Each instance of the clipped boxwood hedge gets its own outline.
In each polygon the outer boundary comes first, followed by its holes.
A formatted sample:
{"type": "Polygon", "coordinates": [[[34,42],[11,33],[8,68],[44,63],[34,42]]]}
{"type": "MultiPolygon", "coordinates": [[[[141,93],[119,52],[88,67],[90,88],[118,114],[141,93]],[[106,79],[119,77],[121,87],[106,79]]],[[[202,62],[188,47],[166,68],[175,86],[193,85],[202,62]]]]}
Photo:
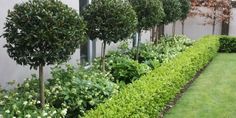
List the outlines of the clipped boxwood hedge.
{"type": "Polygon", "coordinates": [[[228,36],[222,36],[222,38],[221,36],[219,40],[220,42],[220,47],[219,52],[234,53],[236,52],[236,37],[228,36]]]}
{"type": "Polygon", "coordinates": [[[160,67],[155,69],[147,75],[143,76],[138,80],[129,85],[125,88],[118,93],[120,94],[115,95],[110,99],[103,104],[99,105],[96,109],[89,111],[85,116],[85,118],[97,118],[95,117],[104,118],[109,118],[142,117],[157,117],[160,111],[162,111],[164,107],[170,100],[174,98],[176,94],[180,92],[181,88],[202,68],[215,56],[217,52],[220,45],[218,39],[220,38],[217,36],[206,36],[195,42],[192,47],[188,48],[188,49],[169,62],[164,64],[160,67]]]}

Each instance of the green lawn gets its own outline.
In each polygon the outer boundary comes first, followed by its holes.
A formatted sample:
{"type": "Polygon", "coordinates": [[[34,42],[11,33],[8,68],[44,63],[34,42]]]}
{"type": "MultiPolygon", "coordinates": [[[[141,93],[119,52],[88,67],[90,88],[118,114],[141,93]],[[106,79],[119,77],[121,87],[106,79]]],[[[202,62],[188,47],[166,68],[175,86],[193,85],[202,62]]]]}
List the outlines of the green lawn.
{"type": "Polygon", "coordinates": [[[165,116],[165,118],[236,118],[236,54],[218,54],[206,69],[200,76],[183,95],[177,103],[165,116]]]}

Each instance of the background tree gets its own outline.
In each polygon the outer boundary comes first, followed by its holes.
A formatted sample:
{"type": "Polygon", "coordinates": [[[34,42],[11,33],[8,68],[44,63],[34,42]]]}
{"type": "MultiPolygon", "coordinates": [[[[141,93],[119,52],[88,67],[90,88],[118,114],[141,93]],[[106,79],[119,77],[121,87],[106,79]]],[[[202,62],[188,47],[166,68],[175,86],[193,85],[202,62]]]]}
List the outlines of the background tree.
{"type": "Polygon", "coordinates": [[[173,22],[172,34],[175,35],[175,22],[180,19],[181,13],[182,15],[181,11],[182,12],[181,8],[181,4],[179,0],[162,0],[163,4],[163,6],[165,14],[166,14],[162,23],[164,25],[168,24],[172,22],[173,22]]]}
{"type": "Polygon", "coordinates": [[[91,4],[86,7],[82,14],[87,22],[88,26],[88,32],[87,32],[90,38],[91,39],[95,39],[97,38],[103,41],[102,51],[101,60],[101,68],[104,72],[105,70],[105,58],[106,44],[110,44],[112,42],[117,43],[117,42],[129,37],[135,31],[137,24],[137,20],[135,11],[133,10],[131,5],[126,1],[120,0],[94,0],[91,4]]]}
{"type": "Polygon", "coordinates": [[[23,65],[28,65],[32,68],[36,69],[39,68],[39,78],[40,98],[42,109],[45,101],[44,93],[44,89],[43,66],[62,62],[68,60],[71,54],[75,52],[76,48],[78,48],[80,43],[85,40],[85,24],[76,11],[61,2],[57,0],[29,0],[31,1],[15,5],[13,10],[8,12],[7,21],[4,28],[5,32],[2,36],[6,38],[7,44],[3,47],[7,48],[7,51],[10,57],[14,59],[18,64],[23,65]]]}
{"type": "Polygon", "coordinates": [[[180,15],[182,27],[182,34],[184,34],[184,25],[185,19],[186,19],[191,8],[191,1],[189,0],[179,0],[181,4],[181,8],[180,6],[181,10],[181,15],[180,15]]]}
{"type": "Polygon", "coordinates": [[[136,59],[138,60],[139,54],[139,48],[141,40],[141,32],[142,30],[146,30],[152,27],[161,23],[165,14],[164,13],[162,2],[159,0],[129,0],[129,1],[133,7],[136,12],[138,19],[138,24],[137,28],[138,36],[138,42],[136,55],[136,59]]]}
{"type": "Polygon", "coordinates": [[[211,24],[212,26],[212,34],[215,34],[215,26],[217,22],[229,23],[231,16],[232,15],[230,11],[231,11],[232,6],[231,5],[231,1],[229,0],[206,0],[202,1],[196,0],[191,0],[191,4],[192,8],[191,9],[190,16],[199,16],[205,18],[205,20],[204,24],[211,24]],[[207,8],[207,10],[201,10],[201,8],[207,8]]]}

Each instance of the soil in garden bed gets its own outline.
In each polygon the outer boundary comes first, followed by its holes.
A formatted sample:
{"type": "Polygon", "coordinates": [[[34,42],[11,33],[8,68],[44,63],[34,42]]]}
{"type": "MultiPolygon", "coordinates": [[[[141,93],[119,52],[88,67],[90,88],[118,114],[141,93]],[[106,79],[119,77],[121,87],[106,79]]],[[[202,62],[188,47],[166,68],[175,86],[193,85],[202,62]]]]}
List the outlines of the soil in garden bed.
{"type": "Polygon", "coordinates": [[[159,116],[157,117],[160,118],[164,118],[164,115],[168,112],[169,112],[171,108],[173,108],[181,97],[182,97],[183,93],[187,91],[188,89],[192,84],[201,74],[205,69],[211,62],[213,60],[210,60],[208,64],[207,64],[195,74],[193,78],[182,88],[178,94],[176,94],[175,98],[172,100],[165,106],[163,111],[161,111],[159,116]]]}

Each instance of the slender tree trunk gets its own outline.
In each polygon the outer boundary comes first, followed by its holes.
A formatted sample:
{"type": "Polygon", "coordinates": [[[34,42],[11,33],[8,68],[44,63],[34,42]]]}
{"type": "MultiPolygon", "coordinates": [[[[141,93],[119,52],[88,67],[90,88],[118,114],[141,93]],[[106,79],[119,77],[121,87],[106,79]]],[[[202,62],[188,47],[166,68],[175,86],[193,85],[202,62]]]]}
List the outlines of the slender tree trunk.
{"type": "Polygon", "coordinates": [[[136,33],[137,32],[133,33],[133,42],[132,46],[135,47],[136,47],[136,33]]]}
{"type": "Polygon", "coordinates": [[[157,45],[158,41],[160,37],[160,32],[161,34],[160,30],[160,26],[156,26],[156,32],[154,44],[157,45]]]}
{"type": "Polygon", "coordinates": [[[159,38],[160,31],[159,30],[159,26],[156,26],[156,30],[155,28],[156,32],[155,37],[155,42],[153,43],[157,43],[159,38]]]}
{"type": "Polygon", "coordinates": [[[139,58],[139,50],[141,39],[141,30],[139,30],[138,33],[138,41],[136,55],[136,60],[140,59],[139,58]]]}
{"type": "Polygon", "coordinates": [[[165,25],[163,23],[160,27],[160,33],[161,31],[159,39],[160,38],[162,38],[160,37],[166,35],[164,34],[165,32],[165,25]]]}
{"type": "Polygon", "coordinates": [[[227,23],[223,21],[222,22],[222,26],[221,35],[229,35],[229,23],[227,23]]]}
{"type": "Polygon", "coordinates": [[[214,8],[214,12],[213,16],[214,14],[213,19],[213,24],[212,35],[216,34],[215,33],[215,29],[216,21],[216,8],[214,8]]]}
{"type": "Polygon", "coordinates": [[[182,35],[184,35],[185,22],[185,20],[182,20],[181,24],[182,22],[182,35]]]}
{"type": "Polygon", "coordinates": [[[39,67],[39,81],[40,95],[41,108],[43,109],[45,104],[45,100],[44,89],[44,84],[43,71],[43,67],[41,64],[39,67]]]}
{"type": "Polygon", "coordinates": [[[164,25],[161,25],[157,27],[158,34],[155,42],[154,42],[156,46],[158,43],[158,39],[159,41],[161,37],[164,36],[164,25]]]}
{"type": "Polygon", "coordinates": [[[173,37],[175,34],[175,30],[176,22],[173,22],[172,33],[173,37]]]}
{"type": "Polygon", "coordinates": [[[105,72],[105,57],[106,45],[106,41],[103,41],[102,49],[101,62],[101,71],[105,72]]]}
{"type": "Polygon", "coordinates": [[[155,34],[156,36],[155,27],[156,29],[155,25],[154,28],[153,26],[151,30],[152,34],[151,37],[151,41],[154,42],[155,40],[155,34]]]}

